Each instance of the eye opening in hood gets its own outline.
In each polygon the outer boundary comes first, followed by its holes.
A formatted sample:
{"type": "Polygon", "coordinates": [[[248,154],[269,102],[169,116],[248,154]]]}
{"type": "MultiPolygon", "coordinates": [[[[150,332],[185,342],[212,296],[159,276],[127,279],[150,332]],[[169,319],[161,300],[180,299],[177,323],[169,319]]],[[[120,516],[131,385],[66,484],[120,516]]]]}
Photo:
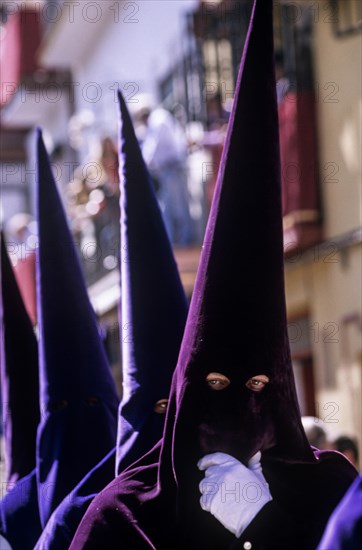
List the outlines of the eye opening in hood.
{"type": "Polygon", "coordinates": [[[168,400],[169,399],[159,399],[155,404],[154,408],[154,412],[158,413],[159,414],[165,414],[167,410],[168,400]]]}
{"type": "Polygon", "coordinates": [[[94,396],[88,396],[84,399],[84,403],[89,406],[94,406],[98,404],[99,402],[99,401],[98,397],[94,396]]]}
{"type": "Polygon", "coordinates": [[[230,383],[230,379],[224,375],[220,373],[216,372],[210,372],[206,377],[206,381],[209,388],[215,391],[220,391],[228,387],[230,383]]]}
{"type": "Polygon", "coordinates": [[[269,377],[265,375],[261,374],[263,375],[257,375],[250,378],[245,384],[247,388],[254,392],[261,392],[266,386],[269,382],[269,377]]]}
{"type": "Polygon", "coordinates": [[[49,410],[53,412],[64,409],[68,407],[68,401],[66,400],[58,400],[52,402],[49,407],[49,410]]]}

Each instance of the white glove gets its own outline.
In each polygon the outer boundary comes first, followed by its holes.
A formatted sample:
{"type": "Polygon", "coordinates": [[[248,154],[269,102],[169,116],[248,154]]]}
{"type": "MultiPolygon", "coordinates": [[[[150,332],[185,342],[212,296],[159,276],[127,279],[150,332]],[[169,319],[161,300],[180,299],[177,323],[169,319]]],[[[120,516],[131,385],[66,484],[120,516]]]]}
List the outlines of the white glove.
{"type": "Polygon", "coordinates": [[[12,548],[6,539],[1,535],[0,536],[0,550],[12,550],[12,548]]]}
{"type": "Polygon", "coordinates": [[[198,486],[202,494],[200,500],[201,508],[209,512],[227,529],[237,537],[241,535],[265,504],[272,500],[268,485],[263,475],[260,462],[261,452],[256,453],[250,460],[247,467],[230,455],[221,452],[217,452],[204,456],[197,464],[199,469],[205,472],[205,477],[198,486]]]}

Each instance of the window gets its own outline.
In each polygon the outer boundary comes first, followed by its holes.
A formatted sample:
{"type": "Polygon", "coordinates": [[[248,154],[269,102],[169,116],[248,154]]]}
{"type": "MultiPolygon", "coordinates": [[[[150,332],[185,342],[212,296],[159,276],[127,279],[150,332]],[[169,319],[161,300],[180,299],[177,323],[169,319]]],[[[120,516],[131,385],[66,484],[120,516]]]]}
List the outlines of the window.
{"type": "Polygon", "coordinates": [[[359,0],[331,0],[331,5],[333,12],[331,18],[334,34],[338,37],[343,37],[349,35],[353,35],[362,31],[362,2],[359,0]]]}

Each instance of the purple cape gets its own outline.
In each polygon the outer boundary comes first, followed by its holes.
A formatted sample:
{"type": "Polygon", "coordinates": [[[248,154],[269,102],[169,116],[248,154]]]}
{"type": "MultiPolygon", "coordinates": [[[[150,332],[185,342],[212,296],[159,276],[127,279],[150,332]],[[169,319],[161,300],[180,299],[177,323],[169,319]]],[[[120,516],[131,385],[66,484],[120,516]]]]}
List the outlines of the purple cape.
{"type": "Polygon", "coordinates": [[[67,222],[65,214],[51,169],[49,160],[40,132],[37,134],[37,186],[36,193],[39,242],[37,265],[37,296],[39,327],[39,368],[40,400],[43,413],[37,436],[37,472],[39,508],[43,527],[58,504],[106,454],[112,450],[116,442],[117,412],[119,400],[98,327],[96,317],[89,300],[79,260],[67,222]]]}
{"type": "Polygon", "coordinates": [[[338,453],[312,451],[303,430],[297,400],[288,340],[284,288],[279,142],[273,46],[272,0],[254,0],[251,19],[245,43],[225,144],[191,304],[177,366],[173,378],[163,439],[152,451],[123,473],[96,497],[80,525],[70,549],[101,549],[181,548],[217,550],[231,548],[273,549],[313,550],[318,542],[329,515],[358,472],[338,453]],[[199,481],[204,477],[197,467],[197,462],[204,454],[218,451],[225,452],[245,463],[258,450],[262,450],[262,467],[273,498],[257,515],[238,540],[211,514],[200,509],[199,481]],[[206,380],[210,373],[220,373],[231,382],[218,392],[206,380]],[[253,391],[252,378],[262,374],[269,380],[259,392],[253,391]]]}

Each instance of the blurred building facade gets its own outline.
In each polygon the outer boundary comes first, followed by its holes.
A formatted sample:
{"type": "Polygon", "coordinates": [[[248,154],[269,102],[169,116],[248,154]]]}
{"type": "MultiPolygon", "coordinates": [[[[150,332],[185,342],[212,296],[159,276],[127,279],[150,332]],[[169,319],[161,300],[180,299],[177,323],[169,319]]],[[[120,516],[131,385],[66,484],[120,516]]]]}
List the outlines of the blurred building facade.
{"type": "MultiPolygon", "coordinates": [[[[361,335],[362,326],[361,309],[361,167],[359,150],[361,146],[361,56],[362,6],[360,2],[319,2],[311,6],[311,27],[313,43],[313,67],[317,131],[319,195],[321,238],[306,250],[297,249],[286,261],[286,285],[291,333],[290,337],[297,373],[307,381],[312,378],[314,389],[315,414],[324,420],[337,433],[347,433],[358,437],[360,449],[362,444],[361,378],[362,370],[361,335]],[[310,373],[310,360],[313,367],[310,373]]],[[[298,170],[303,185],[303,170],[307,159],[303,159],[298,170]]],[[[308,400],[306,388],[304,402],[308,400]]]]}
{"type": "MultiPolygon", "coordinates": [[[[1,65],[1,155],[3,215],[5,222],[20,210],[32,214],[32,193],[34,174],[30,132],[36,124],[44,128],[58,181],[68,205],[69,216],[80,251],[93,305],[105,328],[105,339],[109,356],[119,374],[119,343],[117,305],[119,298],[116,150],[117,138],[116,89],[121,89],[132,113],[143,95],[150,95],[164,106],[177,112],[190,140],[189,172],[191,207],[197,231],[194,247],[175,250],[185,288],[191,296],[201,243],[221,151],[251,6],[250,0],[157,0],[78,2],[59,0],[40,0],[24,2],[2,2],[1,65]]],[[[319,417],[339,434],[346,433],[357,437],[362,447],[361,400],[362,345],[361,340],[361,161],[361,2],[350,0],[274,1],[277,85],[282,169],[284,237],[289,334],[302,414],[319,417]]]]}

